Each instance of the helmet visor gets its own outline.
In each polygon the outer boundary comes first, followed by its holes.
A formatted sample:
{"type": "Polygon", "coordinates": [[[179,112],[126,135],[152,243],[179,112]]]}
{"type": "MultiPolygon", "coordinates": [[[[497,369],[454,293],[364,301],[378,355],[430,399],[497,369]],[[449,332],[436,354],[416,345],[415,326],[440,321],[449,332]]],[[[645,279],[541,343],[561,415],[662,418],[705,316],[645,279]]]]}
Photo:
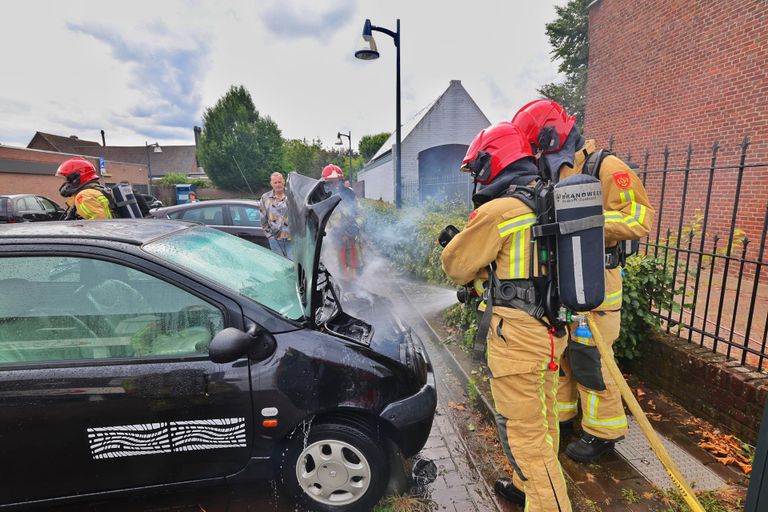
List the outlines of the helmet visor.
{"type": "Polygon", "coordinates": [[[479,151],[476,158],[468,162],[461,167],[460,171],[472,174],[475,180],[483,181],[487,180],[490,175],[491,165],[491,155],[484,151],[479,151]]]}

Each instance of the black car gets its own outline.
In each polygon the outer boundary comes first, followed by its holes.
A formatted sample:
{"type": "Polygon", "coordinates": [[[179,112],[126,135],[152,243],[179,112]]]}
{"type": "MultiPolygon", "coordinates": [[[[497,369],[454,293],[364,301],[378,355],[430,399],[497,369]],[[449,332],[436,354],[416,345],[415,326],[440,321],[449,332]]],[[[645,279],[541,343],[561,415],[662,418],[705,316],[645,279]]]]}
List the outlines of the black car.
{"type": "Polygon", "coordinates": [[[249,242],[205,226],[178,221],[119,220],[0,225],[0,458],[3,462],[0,508],[52,502],[181,486],[263,479],[281,480],[290,492],[314,509],[326,511],[370,510],[383,494],[401,456],[414,456],[427,441],[436,405],[435,379],[423,344],[394,317],[386,302],[359,296],[349,300],[319,262],[323,229],[339,198],[310,177],[290,175],[289,208],[297,227],[295,263],[249,242]],[[359,319],[349,305],[367,316],[359,319]]]}
{"type": "Polygon", "coordinates": [[[11,195],[0,195],[0,223],[32,222],[60,220],[64,217],[65,210],[56,203],[43,196],[31,194],[15,194],[11,195]]]}
{"type": "Polygon", "coordinates": [[[229,233],[269,249],[269,243],[266,235],[261,226],[260,204],[256,201],[231,199],[229,200],[215,200],[191,203],[163,208],[151,211],[150,215],[155,218],[164,219],[175,219],[199,222],[229,233]]]}

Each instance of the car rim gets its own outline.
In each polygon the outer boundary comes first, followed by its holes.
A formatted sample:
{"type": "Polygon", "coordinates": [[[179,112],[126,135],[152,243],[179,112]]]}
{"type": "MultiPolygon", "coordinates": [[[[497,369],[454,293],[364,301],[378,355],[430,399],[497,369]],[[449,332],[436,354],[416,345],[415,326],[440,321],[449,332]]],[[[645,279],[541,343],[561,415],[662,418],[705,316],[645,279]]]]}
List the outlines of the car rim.
{"type": "Polygon", "coordinates": [[[355,502],[365,494],[370,485],[371,473],[369,463],[360,450],[345,442],[337,440],[326,440],[316,442],[306,447],[301,453],[297,461],[296,474],[298,482],[304,492],[314,500],[327,505],[345,505],[355,502]]]}

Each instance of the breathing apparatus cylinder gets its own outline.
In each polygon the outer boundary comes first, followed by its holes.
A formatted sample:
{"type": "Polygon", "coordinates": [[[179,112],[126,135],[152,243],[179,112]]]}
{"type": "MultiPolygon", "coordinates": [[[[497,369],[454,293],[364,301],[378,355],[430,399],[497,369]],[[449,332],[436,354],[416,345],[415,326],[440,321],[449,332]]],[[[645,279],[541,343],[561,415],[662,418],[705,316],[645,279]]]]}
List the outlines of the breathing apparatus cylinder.
{"type": "Polygon", "coordinates": [[[579,174],[564,179],[554,186],[554,207],[558,231],[556,236],[557,250],[558,286],[560,302],[567,308],[573,311],[591,311],[604,302],[605,288],[604,222],[601,185],[599,180],[591,176],[579,174]]]}

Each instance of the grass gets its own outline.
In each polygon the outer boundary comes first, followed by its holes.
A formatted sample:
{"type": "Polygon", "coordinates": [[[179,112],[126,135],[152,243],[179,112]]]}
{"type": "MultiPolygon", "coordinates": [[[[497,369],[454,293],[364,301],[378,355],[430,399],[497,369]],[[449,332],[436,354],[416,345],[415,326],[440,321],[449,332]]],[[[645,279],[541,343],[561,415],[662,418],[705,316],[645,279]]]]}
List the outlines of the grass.
{"type": "Polygon", "coordinates": [[[472,378],[469,378],[467,384],[467,394],[471,403],[474,404],[478,401],[480,393],[479,392],[476,381],[472,378]]]}
{"type": "Polygon", "coordinates": [[[430,512],[434,510],[434,505],[432,501],[427,499],[410,496],[391,496],[384,499],[375,507],[373,512],[430,512]]]}
{"type": "Polygon", "coordinates": [[[621,492],[624,500],[629,504],[635,504],[640,502],[640,496],[633,489],[627,488],[623,488],[621,492]]]}
{"type": "MultiPolygon", "coordinates": [[[[743,507],[740,498],[735,501],[737,502],[727,503],[720,498],[715,491],[708,491],[697,493],[697,498],[706,512],[732,512],[741,511],[743,507]]],[[[678,491],[670,490],[666,491],[656,490],[658,496],[665,504],[668,507],[659,512],[689,512],[690,510],[685,501],[678,491]]]]}

